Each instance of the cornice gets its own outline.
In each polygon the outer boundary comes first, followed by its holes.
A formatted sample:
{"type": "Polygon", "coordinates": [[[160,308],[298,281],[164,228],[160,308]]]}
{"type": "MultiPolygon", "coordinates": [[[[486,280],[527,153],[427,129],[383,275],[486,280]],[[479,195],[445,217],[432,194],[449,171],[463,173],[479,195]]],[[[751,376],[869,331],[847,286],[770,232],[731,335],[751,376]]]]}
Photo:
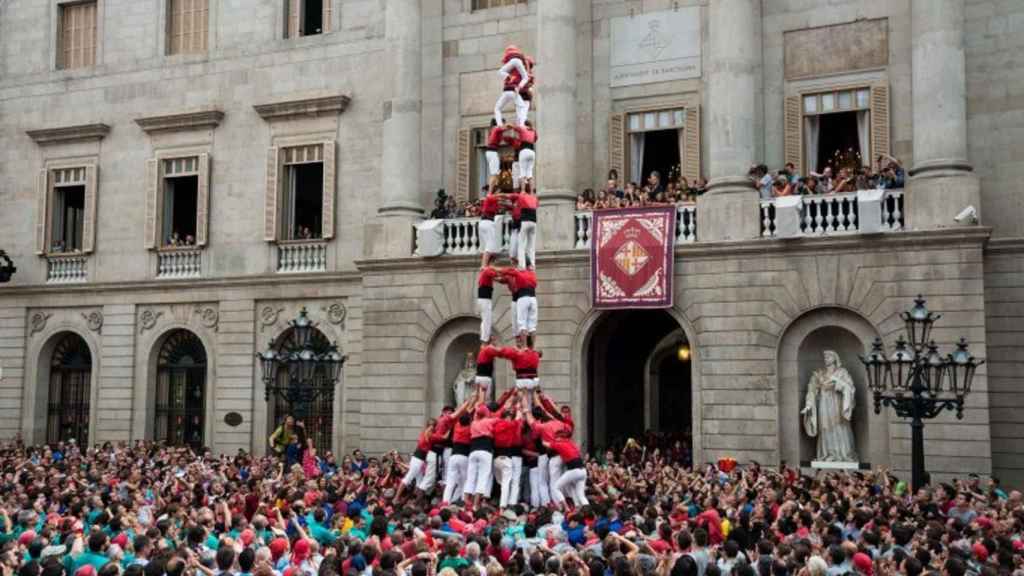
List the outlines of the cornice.
{"type": "Polygon", "coordinates": [[[253,106],[256,112],[266,121],[299,117],[332,114],[341,114],[348,106],[350,99],[349,95],[339,94],[335,95],[287,100],[264,104],[258,104],[253,106]]]}
{"type": "Polygon", "coordinates": [[[148,134],[203,129],[215,129],[224,118],[223,110],[209,110],[136,118],[135,123],[148,134]]]}
{"type": "Polygon", "coordinates": [[[99,123],[33,130],[29,130],[25,133],[40,146],[92,140],[101,140],[109,133],[110,129],[109,125],[99,123]]]}
{"type": "Polygon", "coordinates": [[[1024,237],[1013,237],[1007,238],[990,238],[987,243],[985,253],[988,254],[1019,254],[1024,253],[1024,237]]]}

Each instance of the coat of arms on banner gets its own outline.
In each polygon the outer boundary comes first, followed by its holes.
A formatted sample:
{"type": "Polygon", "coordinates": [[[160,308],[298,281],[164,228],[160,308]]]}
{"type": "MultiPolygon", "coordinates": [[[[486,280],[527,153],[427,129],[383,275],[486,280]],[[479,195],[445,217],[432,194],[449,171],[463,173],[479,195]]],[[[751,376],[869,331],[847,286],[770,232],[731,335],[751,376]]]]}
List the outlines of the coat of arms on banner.
{"type": "Polygon", "coordinates": [[[673,273],[676,207],[661,207],[594,212],[591,246],[591,267],[593,304],[594,308],[671,308],[673,301],[672,279],[673,273]]]}

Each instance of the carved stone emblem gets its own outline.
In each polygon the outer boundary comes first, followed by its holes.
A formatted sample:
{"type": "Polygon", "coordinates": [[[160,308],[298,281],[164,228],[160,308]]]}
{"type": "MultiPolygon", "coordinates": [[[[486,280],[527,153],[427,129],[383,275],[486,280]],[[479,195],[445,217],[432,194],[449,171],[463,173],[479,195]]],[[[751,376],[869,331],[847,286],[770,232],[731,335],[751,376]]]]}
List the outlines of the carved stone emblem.
{"type": "Polygon", "coordinates": [[[323,311],[326,312],[328,322],[332,324],[337,325],[344,329],[344,324],[347,314],[347,309],[342,303],[334,303],[330,305],[323,307],[323,311]]]}
{"type": "Polygon", "coordinates": [[[45,329],[48,320],[52,315],[51,313],[43,312],[35,312],[30,319],[30,335],[33,335],[45,329]]]}
{"type": "Polygon", "coordinates": [[[145,332],[145,331],[153,328],[156,324],[159,318],[163,315],[163,311],[155,311],[151,308],[147,308],[141,312],[139,319],[140,329],[140,334],[145,332]]]}
{"type": "Polygon", "coordinates": [[[104,322],[104,318],[102,312],[97,310],[87,313],[82,313],[81,316],[86,322],[88,329],[94,332],[100,332],[104,322]]]}
{"type": "Polygon", "coordinates": [[[261,331],[263,331],[269,326],[271,326],[277,323],[280,313],[284,311],[284,308],[277,308],[268,305],[263,307],[260,312],[261,331]]]}
{"type": "Polygon", "coordinates": [[[215,307],[206,305],[208,306],[198,306],[195,308],[195,312],[199,317],[201,324],[205,327],[217,332],[219,321],[219,313],[215,307]]]}

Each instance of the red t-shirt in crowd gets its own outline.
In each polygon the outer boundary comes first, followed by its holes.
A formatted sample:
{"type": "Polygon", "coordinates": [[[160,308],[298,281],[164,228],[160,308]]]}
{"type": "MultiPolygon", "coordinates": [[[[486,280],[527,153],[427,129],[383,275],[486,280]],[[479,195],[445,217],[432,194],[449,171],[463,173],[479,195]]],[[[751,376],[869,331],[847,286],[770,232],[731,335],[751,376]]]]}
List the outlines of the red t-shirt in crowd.
{"type": "Polygon", "coordinates": [[[474,419],[470,426],[470,434],[473,439],[484,437],[488,437],[493,438],[495,425],[500,419],[500,418],[493,416],[488,416],[474,419]]]}
{"type": "Polygon", "coordinates": [[[556,438],[547,443],[550,449],[556,452],[562,459],[563,463],[567,463],[581,458],[581,453],[578,447],[570,438],[556,438]]]}
{"type": "Polygon", "coordinates": [[[559,436],[564,437],[569,434],[569,429],[564,423],[558,420],[553,419],[546,422],[538,422],[535,426],[539,433],[544,444],[550,446],[559,436]]]}
{"type": "Polygon", "coordinates": [[[519,447],[521,444],[521,437],[522,421],[515,419],[500,419],[494,426],[494,436],[495,446],[499,448],[508,448],[519,447]]]}
{"type": "Polygon", "coordinates": [[[470,444],[471,438],[471,434],[470,425],[464,425],[456,421],[454,428],[453,437],[453,443],[458,444],[463,444],[467,445],[470,444]]]}

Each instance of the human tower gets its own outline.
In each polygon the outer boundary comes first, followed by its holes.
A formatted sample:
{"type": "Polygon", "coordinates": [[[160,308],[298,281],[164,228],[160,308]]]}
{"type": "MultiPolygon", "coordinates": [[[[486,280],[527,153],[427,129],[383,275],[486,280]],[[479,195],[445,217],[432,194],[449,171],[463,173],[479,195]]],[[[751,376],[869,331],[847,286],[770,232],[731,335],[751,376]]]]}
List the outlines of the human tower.
{"type": "Polygon", "coordinates": [[[427,497],[434,490],[438,473],[443,472],[443,503],[461,502],[471,509],[490,499],[495,482],[500,486],[498,505],[502,510],[519,504],[522,485],[529,486],[528,504],[533,507],[550,506],[562,509],[587,504],[585,489],[587,474],[580,449],[573,440],[574,424],[569,406],[558,407],[540,388],[539,367],[542,353],[535,348],[538,316],[536,265],[537,198],[533,180],[537,134],[528,117],[534,89],[533,60],[513,44],[506,47],[498,73],[502,84],[487,140],[488,190],[481,202],[479,233],[482,257],[477,279],[477,308],[481,321],[474,394],[460,406],[446,406],[438,417],[429,419],[419,438],[397,496],[400,500],[414,492],[427,497]],[[505,285],[512,296],[511,313],[516,332],[514,346],[501,347],[492,329],[494,283],[505,285]],[[495,361],[498,357],[510,361],[516,373],[515,386],[504,392],[497,401],[490,401],[495,361]],[[497,215],[504,212],[512,216],[512,230],[508,254],[511,266],[499,267],[501,229],[494,223],[497,215]],[[505,121],[501,110],[511,102],[515,107],[515,123],[505,121]],[[523,470],[529,479],[524,483],[523,470]]]}

